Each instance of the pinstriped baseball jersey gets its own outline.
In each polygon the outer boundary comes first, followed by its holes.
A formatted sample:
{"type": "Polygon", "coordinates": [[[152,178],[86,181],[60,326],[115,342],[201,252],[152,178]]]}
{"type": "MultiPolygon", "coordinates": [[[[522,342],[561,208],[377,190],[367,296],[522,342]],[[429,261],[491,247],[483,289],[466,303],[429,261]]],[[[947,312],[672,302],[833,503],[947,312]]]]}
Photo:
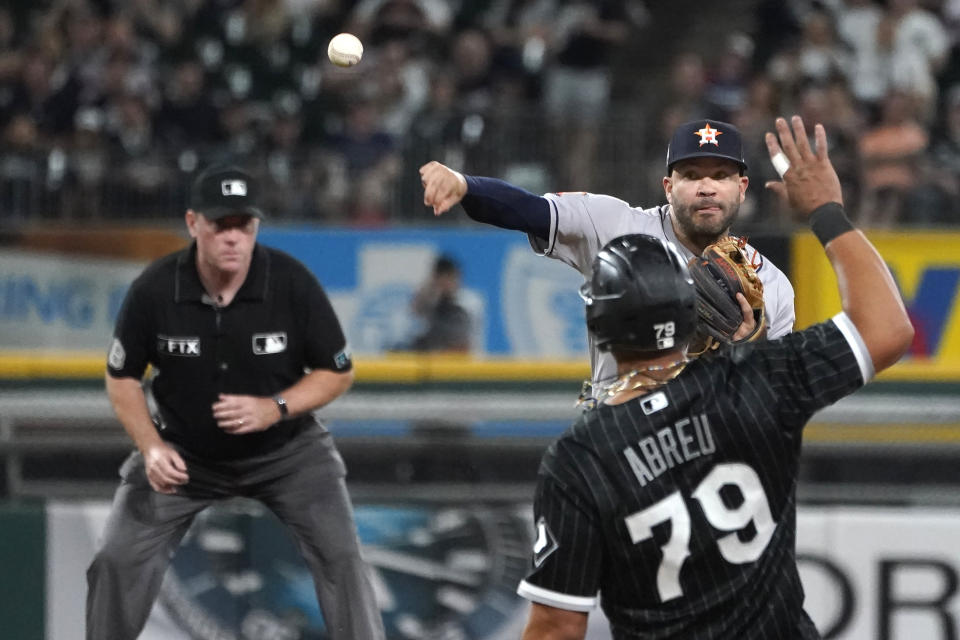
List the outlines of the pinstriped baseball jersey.
{"type": "Polygon", "coordinates": [[[872,362],[857,330],[843,313],[831,320],[777,340],[735,346],[692,362],[677,378],[649,393],[618,405],[603,405],[584,413],[546,453],[540,466],[534,512],[537,530],[532,569],[517,591],[535,602],[571,610],[588,611],[600,600],[616,638],[708,640],[751,638],[769,640],[820,637],[802,609],[803,593],[795,562],[795,501],[802,428],[814,412],[854,391],[873,376],[872,362]]]}
{"type": "MultiPolygon", "coordinates": [[[[545,194],[551,206],[550,239],[546,242],[532,234],[527,235],[532,247],[536,253],[559,260],[571,266],[589,279],[593,259],[607,242],[624,234],[643,233],[672,242],[687,261],[694,255],[677,240],[670,218],[672,208],[668,205],[644,209],[633,207],[624,201],[611,196],[586,193],[545,194]]],[[[768,339],[778,338],[792,331],[795,318],[793,288],[784,273],[748,244],[746,253],[758,267],[757,272],[764,286],[764,299],[768,324],[768,339]]],[[[594,382],[611,378],[617,370],[611,355],[599,352],[590,338],[591,369],[594,382]]]]}

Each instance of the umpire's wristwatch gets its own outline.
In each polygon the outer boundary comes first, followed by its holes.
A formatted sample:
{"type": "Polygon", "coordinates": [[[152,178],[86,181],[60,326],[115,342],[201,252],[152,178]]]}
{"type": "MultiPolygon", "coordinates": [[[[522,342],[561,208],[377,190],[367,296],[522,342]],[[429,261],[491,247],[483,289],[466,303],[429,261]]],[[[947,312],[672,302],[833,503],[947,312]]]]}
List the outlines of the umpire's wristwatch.
{"type": "Polygon", "coordinates": [[[281,414],[281,420],[286,418],[289,416],[289,412],[286,400],[281,395],[277,395],[273,397],[273,399],[277,405],[281,414]]]}

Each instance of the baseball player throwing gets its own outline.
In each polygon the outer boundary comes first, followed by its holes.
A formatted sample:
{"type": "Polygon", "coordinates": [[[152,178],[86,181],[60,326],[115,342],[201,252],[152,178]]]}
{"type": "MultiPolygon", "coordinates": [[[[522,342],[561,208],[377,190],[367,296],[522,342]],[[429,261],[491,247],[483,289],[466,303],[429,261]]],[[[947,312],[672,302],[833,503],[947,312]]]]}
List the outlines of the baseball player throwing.
{"type": "MultiPolygon", "coordinates": [[[[713,120],[699,120],[678,126],[669,144],[663,185],[667,204],[648,208],[634,207],[616,197],[586,193],[553,193],[540,197],[498,179],[463,175],[434,160],[420,168],[425,203],[439,216],[459,202],[472,219],[503,228],[526,232],[535,253],[563,261],[590,279],[593,259],[608,241],[623,234],[644,233],[673,243],[685,260],[701,254],[708,245],[729,234],[730,226],[735,222],[749,182],[740,133],[733,125],[713,120]]],[[[794,323],[793,288],[783,272],[747,244],[746,250],[763,284],[769,338],[777,338],[791,332],[794,323]]],[[[591,336],[590,341],[592,377],[595,387],[613,378],[617,368],[610,354],[598,351],[591,336]]],[[[734,336],[735,340],[750,334],[754,327],[750,309],[741,298],[745,321],[734,336]]]]}

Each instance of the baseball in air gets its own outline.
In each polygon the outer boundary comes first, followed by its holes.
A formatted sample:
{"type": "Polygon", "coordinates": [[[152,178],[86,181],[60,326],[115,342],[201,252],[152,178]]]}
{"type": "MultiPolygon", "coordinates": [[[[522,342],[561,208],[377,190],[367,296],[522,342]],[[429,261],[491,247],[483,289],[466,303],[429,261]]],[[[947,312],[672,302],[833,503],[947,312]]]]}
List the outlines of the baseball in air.
{"type": "Polygon", "coordinates": [[[333,64],[343,67],[349,67],[355,65],[360,62],[363,52],[363,46],[360,40],[355,36],[349,33],[340,33],[331,39],[328,48],[328,57],[333,64]]]}

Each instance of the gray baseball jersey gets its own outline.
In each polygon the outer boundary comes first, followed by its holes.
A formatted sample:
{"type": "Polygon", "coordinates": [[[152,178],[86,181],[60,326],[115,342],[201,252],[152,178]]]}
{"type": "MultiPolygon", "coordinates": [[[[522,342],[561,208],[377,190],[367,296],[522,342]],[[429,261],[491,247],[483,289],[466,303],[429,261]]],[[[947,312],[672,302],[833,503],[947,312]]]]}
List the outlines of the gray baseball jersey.
{"type": "MultiPolygon", "coordinates": [[[[579,271],[586,279],[590,278],[593,259],[607,242],[623,234],[643,233],[671,241],[687,261],[695,255],[678,241],[671,222],[672,208],[666,205],[645,209],[631,206],[624,201],[611,196],[577,192],[544,194],[551,206],[550,239],[546,242],[532,234],[528,235],[532,247],[536,253],[562,261],[579,271]]],[[[748,244],[745,249],[753,264],[759,264],[757,272],[764,286],[764,300],[770,340],[792,332],[795,317],[793,288],[785,274],[748,244]]],[[[616,373],[616,365],[612,355],[598,351],[590,337],[590,352],[593,383],[613,378],[616,373]]]]}

